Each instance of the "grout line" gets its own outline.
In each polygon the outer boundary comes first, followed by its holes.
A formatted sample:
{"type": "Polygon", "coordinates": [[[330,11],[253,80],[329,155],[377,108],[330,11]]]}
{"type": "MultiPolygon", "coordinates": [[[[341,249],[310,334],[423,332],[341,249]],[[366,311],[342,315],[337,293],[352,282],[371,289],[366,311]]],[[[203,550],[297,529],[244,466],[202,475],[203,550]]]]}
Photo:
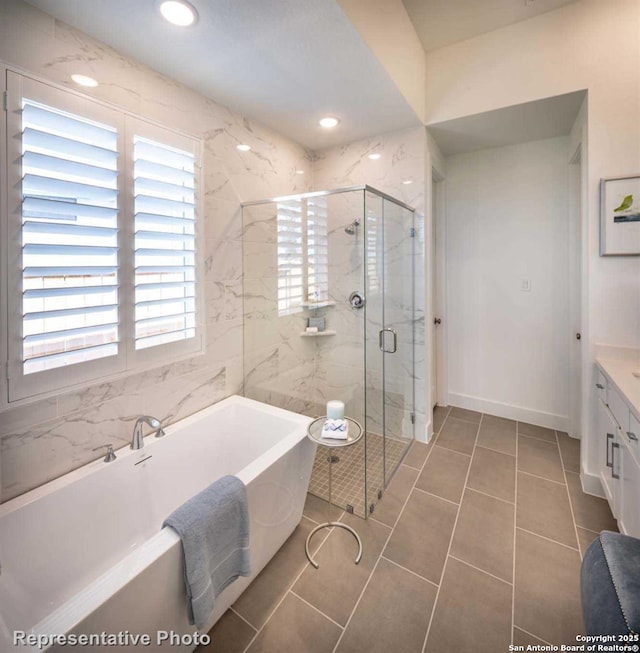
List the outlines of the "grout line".
{"type": "Polygon", "coordinates": [[[565,482],[558,481],[545,477],[518,469],[516,473],[521,473],[530,476],[543,480],[551,482],[560,485],[567,487],[566,479],[566,475],[564,475],[565,477],[565,482]]]}
{"type": "MultiPolygon", "coordinates": [[[[542,442],[545,442],[552,445],[557,443],[557,437],[555,441],[553,441],[522,433],[518,433],[520,437],[524,437],[542,442]]],[[[555,436],[555,430],[554,432],[554,438],[555,436]]]]}
{"type": "Polygon", "coordinates": [[[559,439],[555,431],[556,436],[557,444],[561,462],[567,495],[569,503],[576,541],[578,547],[578,551],[581,562],[583,558],[582,551],[580,545],[580,539],[578,534],[577,525],[574,512],[572,499],[571,494],[569,490],[568,485],[567,473],[564,466],[564,460],[562,455],[562,451],[559,443],[559,439]]]}
{"type": "MultiPolygon", "coordinates": [[[[467,458],[471,458],[473,454],[468,454],[463,452],[456,449],[454,449],[445,445],[440,445],[436,442],[434,446],[444,450],[453,452],[457,454],[466,456],[467,458]]],[[[474,447],[475,449],[475,444],[474,447]]]]}
{"type": "MultiPolygon", "coordinates": [[[[264,623],[257,631],[242,652],[246,653],[260,634],[270,621],[273,616],[283,602],[289,592],[294,586],[307,568],[311,566],[309,561],[307,560],[301,570],[296,576],[268,616],[264,623]]],[[[316,556],[322,547],[326,542],[334,529],[327,529],[328,531],[326,535],[316,550],[312,552],[312,555],[316,556]]]]}
{"type": "MultiPolygon", "coordinates": [[[[384,544],[381,549],[377,560],[357,600],[340,636],[333,649],[332,653],[336,652],[348,627],[352,620],[381,559],[384,552],[405,510],[420,475],[418,474],[412,485],[411,489],[408,493],[406,498],[390,531],[384,544]]],[[[434,448],[435,447],[431,446],[420,469],[421,472],[431,455],[434,448]]],[[[443,425],[446,420],[445,418],[443,425]]]]}
{"type": "Polygon", "coordinates": [[[257,631],[256,627],[252,625],[249,621],[234,609],[232,605],[228,608],[238,617],[248,625],[250,626],[253,631],[257,632],[257,631]]]}
{"type": "Polygon", "coordinates": [[[517,509],[518,487],[518,467],[519,445],[519,422],[516,420],[516,436],[515,440],[516,444],[515,457],[515,474],[514,497],[513,526],[512,571],[512,578],[513,582],[512,591],[512,603],[511,626],[511,643],[513,646],[513,637],[515,618],[515,600],[516,578],[516,559],[517,509]]]}
{"type": "MultiPolygon", "coordinates": [[[[509,453],[492,447],[488,446],[485,444],[478,444],[477,446],[480,448],[489,450],[493,452],[498,453],[509,456],[513,458],[517,457],[516,456],[515,454],[509,453]]],[[[516,437],[517,439],[517,436],[513,436],[516,437]]]]}
{"type": "Polygon", "coordinates": [[[512,628],[512,633],[515,628],[517,628],[526,634],[542,642],[546,645],[552,647],[553,645],[540,637],[514,624],[512,628]]]}
{"type": "Polygon", "coordinates": [[[327,615],[318,608],[302,597],[295,592],[291,588],[288,593],[297,598],[306,604],[321,615],[330,621],[337,626],[342,630],[344,630],[344,626],[341,625],[333,619],[327,615]]]}
{"type": "Polygon", "coordinates": [[[381,554],[381,559],[382,559],[399,568],[410,574],[411,574],[424,581],[434,586],[435,587],[439,587],[436,583],[417,573],[403,566],[389,558],[381,554]]]}
{"type": "MultiPolygon", "coordinates": [[[[426,632],[422,648],[422,653],[425,653],[429,635],[432,627],[434,617],[438,604],[438,599],[443,583],[445,573],[452,546],[453,540],[454,539],[459,517],[461,511],[462,499],[460,504],[459,504],[451,534],[443,568],[441,573],[437,591],[426,632]]],[[[465,478],[462,495],[464,495],[473,462],[473,459],[478,438],[484,416],[482,413],[478,424],[471,456],[465,478]]]]}
{"type": "Polygon", "coordinates": [[[508,581],[493,574],[454,555],[450,553],[448,557],[475,570],[479,572],[487,575],[511,587],[513,583],[508,581]]]}
{"type": "Polygon", "coordinates": [[[518,526],[515,527],[519,530],[525,533],[538,537],[547,541],[564,547],[573,551],[579,551],[579,547],[573,547],[548,537],[540,534],[518,526]]]}
{"type": "Polygon", "coordinates": [[[509,501],[500,497],[495,496],[486,492],[476,489],[470,486],[465,487],[465,494],[468,489],[468,491],[483,495],[490,498],[497,500],[512,506],[515,506],[515,501],[509,501]]]}
{"type": "Polygon", "coordinates": [[[460,503],[445,498],[428,491],[422,489],[415,486],[414,490],[433,497],[444,501],[459,507],[460,503]]]}

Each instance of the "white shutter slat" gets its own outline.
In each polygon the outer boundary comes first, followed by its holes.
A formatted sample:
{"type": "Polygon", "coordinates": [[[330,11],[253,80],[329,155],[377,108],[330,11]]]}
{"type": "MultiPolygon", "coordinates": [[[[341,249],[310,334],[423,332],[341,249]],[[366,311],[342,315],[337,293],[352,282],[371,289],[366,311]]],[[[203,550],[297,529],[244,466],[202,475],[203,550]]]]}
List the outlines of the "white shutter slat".
{"type": "Polygon", "coordinates": [[[118,134],[115,128],[23,98],[22,111],[22,241],[23,373],[28,374],[118,354],[118,243],[117,206],[118,134]]]}
{"type": "Polygon", "coordinates": [[[136,135],[134,139],[135,217],[135,350],[145,349],[195,337],[196,312],[195,255],[195,158],[193,154],[136,135]]]}

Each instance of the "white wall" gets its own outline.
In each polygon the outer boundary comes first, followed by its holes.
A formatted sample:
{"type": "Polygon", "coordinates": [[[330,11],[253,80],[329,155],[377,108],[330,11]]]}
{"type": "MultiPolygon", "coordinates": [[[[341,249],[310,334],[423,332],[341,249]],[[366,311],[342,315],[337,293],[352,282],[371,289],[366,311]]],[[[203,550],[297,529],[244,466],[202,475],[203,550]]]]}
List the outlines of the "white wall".
{"type": "Polygon", "coordinates": [[[640,3],[636,0],[581,0],[553,12],[429,53],[427,59],[427,124],[588,88],[588,221],[587,240],[588,254],[589,344],[592,357],[596,343],[640,349],[640,258],[599,258],[599,178],[640,172],[640,3]]]}
{"type": "Polygon", "coordinates": [[[568,138],[562,137],[451,156],[446,160],[446,258],[449,402],[456,405],[566,430],[568,411],[569,255],[568,176],[568,138]],[[521,283],[525,279],[530,281],[531,292],[522,292],[521,283]]]}
{"type": "MultiPolygon", "coordinates": [[[[91,449],[109,441],[119,448],[130,440],[135,418],[142,414],[153,414],[169,423],[241,390],[243,377],[242,272],[242,228],[239,202],[309,190],[312,180],[311,155],[300,146],[169,79],[18,0],[0,1],[0,60],[63,86],[74,87],[68,76],[74,72],[89,74],[101,82],[90,95],[171,127],[187,131],[204,138],[204,166],[205,276],[207,347],[205,354],[151,370],[77,389],[14,406],[0,405],[0,457],[1,497],[4,501],[101,456],[91,449]],[[251,144],[252,151],[242,154],[235,147],[240,142],[251,144]],[[306,170],[306,175],[295,175],[296,168],[306,170]]],[[[0,380],[0,395],[7,396],[0,380]]]]}

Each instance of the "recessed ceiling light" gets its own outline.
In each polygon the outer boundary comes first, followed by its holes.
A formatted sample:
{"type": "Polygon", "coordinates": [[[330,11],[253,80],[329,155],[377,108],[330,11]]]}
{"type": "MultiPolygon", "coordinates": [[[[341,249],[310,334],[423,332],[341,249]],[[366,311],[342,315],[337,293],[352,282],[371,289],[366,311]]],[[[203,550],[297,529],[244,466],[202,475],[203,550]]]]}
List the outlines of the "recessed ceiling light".
{"type": "Polygon", "coordinates": [[[87,87],[98,87],[98,82],[94,79],[90,77],[84,75],[78,74],[72,74],[71,79],[77,84],[87,87]]]}
{"type": "Polygon", "coordinates": [[[239,144],[235,147],[237,147],[237,149],[243,152],[246,152],[251,150],[251,146],[250,146],[246,144],[239,144]]]}
{"type": "Polygon", "coordinates": [[[377,153],[371,153],[373,154],[369,154],[368,157],[371,160],[377,160],[381,158],[381,154],[377,153]]]}
{"type": "Polygon", "coordinates": [[[300,175],[304,175],[305,173],[305,171],[301,169],[295,170],[296,174],[300,175]]]}
{"type": "Polygon", "coordinates": [[[326,118],[322,118],[319,122],[320,126],[324,127],[325,128],[332,128],[337,126],[339,122],[338,118],[332,117],[324,117],[326,118]]]}
{"type": "Polygon", "coordinates": [[[184,0],[164,0],[159,4],[159,9],[163,17],[169,22],[178,26],[189,26],[195,23],[198,17],[195,7],[184,0]]]}
{"type": "Polygon", "coordinates": [[[407,185],[412,184],[414,180],[408,179],[402,181],[402,184],[407,185]]]}

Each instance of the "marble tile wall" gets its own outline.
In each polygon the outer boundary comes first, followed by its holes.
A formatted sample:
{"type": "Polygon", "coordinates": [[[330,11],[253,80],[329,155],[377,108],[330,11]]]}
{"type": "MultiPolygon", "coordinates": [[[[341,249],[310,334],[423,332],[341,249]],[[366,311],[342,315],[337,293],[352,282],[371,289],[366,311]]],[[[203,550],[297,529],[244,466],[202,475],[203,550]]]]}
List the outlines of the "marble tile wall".
{"type": "MultiPolygon", "coordinates": [[[[0,500],[5,501],[97,458],[101,454],[91,450],[107,441],[123,447],[130,439],[134,421],[139,414],[151,414],[169,423],[242,390],[243,370],[242,225],[240,207],[242,201],[311,190],[312,162],[310,153],[291,141],[239,115],[18,0],[3,0],[0,4],[0,62],[76,90],[68,76],[75,71],[98,78],[100,85],[89,94],[159,123],[197,135],[204,140],[204,191],[205,249],[206,353],[162,367],[10,407],[0,404],[0,500]],[[251,145],[252,151],[242,154],[235,147],[240,142],[251,145]],[[305,170],[306,175],[296,175],[297,169],[305,170]]],[[[270,366],[297,377],[301,396],[306,396],[309,377],[303,364],[295,371],[304,342],[288,337],[299,325],[289,324],[269,333],[269,355],[254,367],[256,379],[270,366]]],[[[252,297],[258,303],[262,291],[249,288],[248,300],[252,315],[247,321],[249,334],[261,308],[253,316],[252,297]]],[[[277,387],[268,390],[277,395],[277,387]]]]}

